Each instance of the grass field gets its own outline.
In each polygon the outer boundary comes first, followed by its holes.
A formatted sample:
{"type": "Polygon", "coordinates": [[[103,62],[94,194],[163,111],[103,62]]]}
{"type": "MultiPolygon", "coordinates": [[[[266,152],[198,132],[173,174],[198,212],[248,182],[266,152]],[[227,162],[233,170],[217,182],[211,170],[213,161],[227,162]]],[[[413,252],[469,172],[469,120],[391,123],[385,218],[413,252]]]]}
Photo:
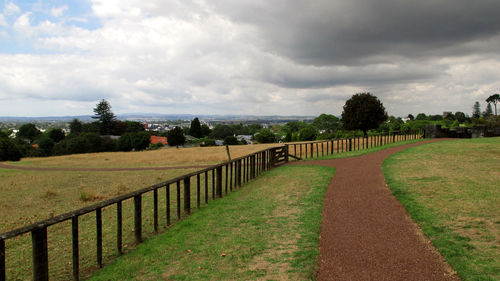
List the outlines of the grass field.
{"type": "Polygon", "coordinates": [[[500,280],[500,138],[485,138],[483,139],[456,140],[425,145],[409,149],[401,153],[394,155],[384,162],[384,171],[388,184],[397,198],[401,201],[413,218],[463,280],[500,280]]]}
{"type": "MultiPolygon", "coordinates": [[[[25,166],[48,167],[81,168],[119,168],[142,167],[161,167],[178,166],[201,165],[210,165],[224,162],[228,160],[225,146],[215,146],[213,147],[192,147],[186,148],[166,147],[156,150],[132,152],[109,152],[85,154],[79,154],[49,157],[43,158],[24,158],[18,162],[10,162],[7,164],[25,166]]],[[[257,144],[255,145],[246,145],[230,146],[230,153],[232,158],[235,158],[250,154],[254,152],[283,144],[257,144]]]]}
{"type": "MultiPolygon", "coordinates": [[[[0,232],[6,231],[42,220],[154,184],[194,171],[196,169],[181,169],[154,171],[39,171],[0,169],[1,192],[0,201],[0,232]]],[[[211,147],[207,148],[168,148],[152,151],[120,153],[100,153],[41,158],[28,158],[16,163],[7,163],[21,166],[79,168],[101,168],[183,166],[220,163],[228,159],[225,147],[211,147]]],[[[71,231],[71,223],[67,222],[56,226],[49,227],[49,253],[51,280],[69,279],[71,272],[71,231]]],[[[28,234],[21,237],[7,240],[7,279],[30,279],[31,269],[31,243],[28,234]]],[[[95,217],[93,213],[80,217],[81,270],[83,276],[87,276],[95,266],[95,217]]],[[[116,254],[115,243],[115,210],[111,207],[103,208],[103,220],[105,229],[103,229],[104,263],[111,261],[116,254]]],[[[132,201],[124,201],[124,242],[126,252],[134,247],[132,201]]],[[[270,147],[283,144],[230,146],[232,158],[244,155],[270,147]]],[[[153,236],[152,213],[145,213],[144,218],[144,234],[145,238],[153,236]]],[[[143,210],[152,210],[152,194],[144,197],[143,210]]],[[[159,209],[161,223],[165,221],[165,209],[159,209]]],[[[160,207],[165,205],[165,196],[160,194],[160,207]]],[[[345,153],[352,156],[363,151],[345,153]]],[[[171,210],[175,210],[176,204],[172,202],[171,210]]],[[[173,190],[170,198],[175,198],[176,194],[173,190]]]]}
{"type": "Polygon", "coordinates": [[[328,184],[334,172],[333,168],[317,167],[286,166],[275,169],[256,179],[240,190],[212,203],[176,225],[161,235],[156,236],[142,244],[134,251],[120,258],[95,274],[91,280],[282,280],[314,280],[317,263],[319,236],[321,221],[322,200],[328,184]]]}

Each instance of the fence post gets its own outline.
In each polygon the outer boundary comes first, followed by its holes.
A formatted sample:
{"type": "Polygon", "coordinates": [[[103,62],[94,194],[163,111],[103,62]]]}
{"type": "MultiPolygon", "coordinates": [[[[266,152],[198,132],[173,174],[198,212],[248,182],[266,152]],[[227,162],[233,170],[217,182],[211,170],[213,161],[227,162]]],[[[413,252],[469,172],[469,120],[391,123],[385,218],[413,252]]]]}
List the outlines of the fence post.
{"type": "Polygon", "coordinates": [[[97,261],[99,268],[102,268],[102,210],[103,209],[100,208],[96,209],[96,241],[97,257],[97,261]]]}
{"type": "Polygon", "coordinates": [[[184,210],[186,214],[190,214],[190,204],[191,200],[190,195],[191,195],[190,188],[190,177],[186,177],[185,179],[184,177],[184,210]]]}
{"type": "Polygon", "coordinates": [[[241,183],[242,169],[242,161],[240,158],[237,162],[236,168],[237,180],[237,187],[241,187],[241,183]]]}
{"type": "Polygon", "coordinates": [[[4,239],[0,238],[0,281],[6,281],[5,262],[5,243],[4,239]]]}
{"type": "Polygon", "coordinates": [[[201,181],[200,174],[197,174],[197,207],[198,209],[200,208],[201,194],[200,196],[201,190],[201,181]]]}
{"type": "Polygon", "coordinates": [[[216,189],[217,197],[220,198],[222,197],[222,166],[220,166],[216,168],[216,189]]]}
{"type": "Polygon", "coordinates": [[[122,201],[118,201],[120,202],[117,202],[117,250],[120,256],[122,253],[122,201]]]}
{"type": "Polygon", "coordinates": [[[31,231],[32,239],[32,245],[33,267],[33,279],[36,281],[49,281],[48,266],[48,260],[47,237],[47,228],[43,226],[31,231]]]}
{"type": "Polygon", "coordinates": [[[4,281],[6,280],[5,275],[5,242],[1,237],[0,240],[0,281],[4,281]]]}
{"type": "Polygon", "coordinates": [[[153,206],[153,218],[154,232],[157,233],[158,233],[158,189],[154,189],[153,192],[153,206]]]}
{"type": "Polygon", "coordinates": [[[136,244],[140,244],[142,241],[142,199],[141,195],[137,195],[135,196],[134,197],[134,232],[135,236],[136,244]]]}
{"type": "Polygon", "coordinates": [[[261,166],[262,164],[262,171],[265,171],[266,169],[266,152],[264,151],[261,156],[262,157],[262,161],[261,166]]]}
{"type": "Polygon", "coordinates": [[[285,162],[288,163],[289,161],[289,147],[287,143],[284,148],[285,150],[285,162]]]}
{"type": "Polygon", "coordinates": [[[73,272],[73,279],[76,281],[80,280],[79,279],[79,246],[78,242],[79,238],[78,221],[78,216],[74,216],[73,218],[72,216],[72,250],[73,256],[72,260],[73,272]]]}
{"type": "Polygon", "coordinates": [[[252,155],[250,158],[250,166],[251,164],[250,171],[250,178],[253,179],[254,179],[256,175],[255,166],[255,162],[256,164],[255,159],[256,161],[255,156],[256,155],[252,155]]]}

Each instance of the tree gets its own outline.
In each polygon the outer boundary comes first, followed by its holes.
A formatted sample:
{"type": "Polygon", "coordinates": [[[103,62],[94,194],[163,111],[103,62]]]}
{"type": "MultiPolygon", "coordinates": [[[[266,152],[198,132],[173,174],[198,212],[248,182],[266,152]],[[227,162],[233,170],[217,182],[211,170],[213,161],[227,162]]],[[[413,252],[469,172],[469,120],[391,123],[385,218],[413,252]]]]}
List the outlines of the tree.
{"type": "Polygon", "coordinates": [[[189,130],[189,134],[194,137],[199,138],[203,137],[202,136],[202,133],[201,124],[198,118],[196,116],[191,122],[190,128],[189,130]]]}
{"type": "Polygon", "coordinates": [[[125,121],[126,127],[126,131],[127,133],[140,132],[144,132],[145,130],[144,126],[142,123],[135,121],[125,121]]]}
{"type": "Polygon", "coordinates": [[[171,146],[175,146],[184,145],[186,141],[182,128],[181,128],[177,126],[175,128],[167,132],[167,140],[169,145],[171,146]]]}
{"type": "Polygon", "coordinates": [[[466,113],[460,112],[455,112],[455,118],[459,123],[463,123],[466,122],[467,118],[465,114],[466,113]]]}
{"type": "Polygon", "coordinates": [[[320,116],[316,117],[312,123],[317,129],[324,131],[327,133],[332,133],[338,130],[341,126],[340,119],[333,115],[327,114],[321,114],[320,116]]]}
{"type": "Polygon", "coordinates": [[[75,119],[72,120],[69,125],[70,129],[70,133],[73,134],[78,134],[82,132],[83,132],[83,126],[82,122],[75,118],[75,119]]]}
{"type": "Polygon", "coordinates": [[[477,101],[476,101],[473,107],[472,117],[475,118],[480,118],[481,116],[480,103],[477,101]]]}
{"type": "Polygon", "coordinates": [[[276,137],[274,133],[269,129],[268,128],[264,128],[259,131],[254,135],[254,139],[260,143],[273,143],[276,141],[276,137]]]}
{"type": "Polygon", "coordinates": [[[38,149],[40,157],[41,156],[51,156],[55,143],[53,139],[46,135],[42,135],[41,137],[37,139],[36,143],[38,144],[38,149]]]}
{"type": "Polygon", "coordinates": [[[224,140],[223,144],[226,145],[238,145],[240,144],[238,140],[235,136],[228,136],[224,138],[224,140]]]}
{"type": "Polygon", "coordinates": [[[211,134],[212,131],[207,124],[202,124],[201,127],[201,133],[202,137],[205,137],[211,134]]]}
{"type": "Polygon", "coordinates": [[[41,131],[36,128],[35,124],[29,123],[22,125],[19,129],[18,134],[17,132],[16,137],[26,140],[31,144],[41,133],[41,131]]]}
{"type": "Polygon", "coordinates": [[[491,103],[488,103],[486,109],[483,114],[483,116],[487,117],[493,115],[492,106],[491,108],[491,103]]]}
{"type": "Polygon", "coordinates": [[[311,125],[311,124],[299,130],[299,139],[302,141],[309,141],[316,140],[318,133],[318,132],[317,128],[313,125],[311,125]]]}
{"type": "Polygon", "coordinates": [[[427,117],[425,113],[419,113],[415,119],[416,120],[427,120],[427,117]]]}
{"type": "Polygon", "coordinates": [[[111,105],[107,101],[103,99],[98,103],[94,109],[95,116],[91,117],[98,120],[101,135],[109,135],[113,124],[113,121],[115,121],[115,116],[111,110],[111,105]]]}
{"type": "Polygon", "coordinates": [[[119,150],[124,151],[129,151],[133,149],[137,151],[143,150],[147,148],[150,144],[150,137],[149,133],[143,131],[141,132],[135,132],[127,133],[119,137],[117,144],[119,150]]]}
{"type": "Polygon", "coordinates": [[[366,137],[368,130],[378,128],[382,122],[386,121],[388,117],[383,105],[377,97],[369,93],[359,93],[354,95],[347,101],[343,108],[342,121],[344,128],[348,130],[362,130],[366,137]]]}
{"type": "Polygon", "coordinates": [[[21,151],[19,149],[13,140],[8,137],[3,135],[4,134],[0,134],[0,161],[18,161],[21,159],[22,155],[21,151]]]}
{"type": "Polygon", "coordinates": [[[411,121],[415,120],[415,118],[412,114],[408,114],[407,118],[411,121]]]}
{"type": "Polygon", "coordinates": [[[488,102],[488,104],[491,104],[492,102],[495,108],[495,115],[497,115],[497,103],[500,102],[500,94],[494,94],[490,96],[486,99],[486,102],[488,102]]]}
{"type": "Polygon", "coordinates": [[[56,143],[59,142],[65,138],[65,134],[63,130],[59,128],[55,128],[51,129],[45,134],[56,143]]]}
{"type": "Polygon", "coordinates": [[[211,134],[212,134],[213,138],[218,139],[223,139],[228,136],[233,135],[234,135],[234,131],[230,126],[226,125],[217,124],[214,128],[211,134]]]}

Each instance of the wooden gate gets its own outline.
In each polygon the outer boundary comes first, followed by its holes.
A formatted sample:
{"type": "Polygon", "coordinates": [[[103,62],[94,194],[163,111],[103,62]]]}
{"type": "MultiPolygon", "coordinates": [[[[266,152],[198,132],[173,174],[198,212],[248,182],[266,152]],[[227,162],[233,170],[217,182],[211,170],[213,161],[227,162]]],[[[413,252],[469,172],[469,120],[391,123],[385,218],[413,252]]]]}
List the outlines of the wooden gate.
{"type": "Polygon", "coordinates": [[[273,167],[279,166],[284,164],[288,162],[288,155],[289,157],[288,150],[288,145],[284,145],[286,146],[278,147],[270,149],[271,165],[273,167]]]}

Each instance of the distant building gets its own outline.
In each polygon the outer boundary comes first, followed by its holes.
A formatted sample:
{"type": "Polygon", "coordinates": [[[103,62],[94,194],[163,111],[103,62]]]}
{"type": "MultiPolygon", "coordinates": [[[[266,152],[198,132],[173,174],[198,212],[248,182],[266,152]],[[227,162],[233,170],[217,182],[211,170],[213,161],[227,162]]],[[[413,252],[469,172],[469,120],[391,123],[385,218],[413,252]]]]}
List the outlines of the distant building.
{"type": "Polygon", "coordinates": [[[168,143],[167,139],[166,137],[152,136],[150,138],[150,143],[153,144],[162,143],[163,145],[167,145],[168,143]]]}
{"type": "Polygon", "coordinates": [[[252,140],[252,135],[238,135],[235,137],[239,140],[237,141],[244,141],[248,144],[252,144],[253,143],[252,140]]]}

